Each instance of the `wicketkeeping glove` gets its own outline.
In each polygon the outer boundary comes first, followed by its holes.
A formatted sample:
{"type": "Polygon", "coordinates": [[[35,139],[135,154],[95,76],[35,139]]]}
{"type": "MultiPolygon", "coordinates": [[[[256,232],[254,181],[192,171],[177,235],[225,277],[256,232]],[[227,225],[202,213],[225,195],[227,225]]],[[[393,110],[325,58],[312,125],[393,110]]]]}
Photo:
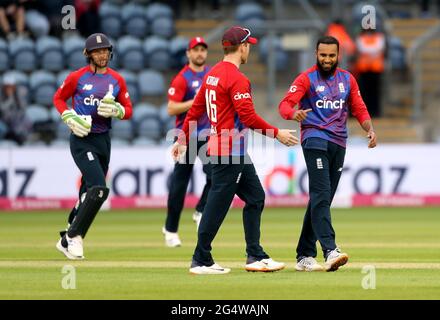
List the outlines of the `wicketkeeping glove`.
{"type": "Polygon", "coordinates": [[[124,118],[125,112],[125,108],[118,102],[117,102],[113,99],[108,98],[104,97],[100,102],[98,106],[97,111],[98,115],[102,116],[106,118],[113,117],[120,119],[124,118]]]}
{"type": "Polygon", "coordinates": [[[61,117],[62,119],[77,137],[84,137],[88,135],[90,133],[91,129],[91,125],[92,121],[90,116],[81,116],[76,113],[72,108],[71,110],[67,110],[62,113],[61,117]]]}

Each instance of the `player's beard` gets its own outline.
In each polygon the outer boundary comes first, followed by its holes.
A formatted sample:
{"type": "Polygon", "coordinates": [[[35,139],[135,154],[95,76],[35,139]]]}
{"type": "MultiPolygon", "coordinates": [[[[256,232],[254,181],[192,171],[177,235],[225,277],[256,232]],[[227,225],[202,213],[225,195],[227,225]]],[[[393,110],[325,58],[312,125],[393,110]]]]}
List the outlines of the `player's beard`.
{"type": "Polygon", "coordinates": [[[192,64],[198,67],[201,67],[205,65],[206,61],[206,59],[202,58],[196,58],[191,61],[192,64]]]}
{"type": "Polygon", "coordinates": [[[93,63],[98,69],[102,69],[107,67],[109,61],[109,57],[106,58],[97,60],[96,60],[92,58],[91,59],[93,63]]]}
{"type": "Polygon", "coordinates": [[[321,75],[322,76],[325,78],[327,78],[334,74],[335,71],[338,66],[338,60],[336,60],[336,61],[329,70],[325,70],[317,58],[316,64],[321,75]]]}

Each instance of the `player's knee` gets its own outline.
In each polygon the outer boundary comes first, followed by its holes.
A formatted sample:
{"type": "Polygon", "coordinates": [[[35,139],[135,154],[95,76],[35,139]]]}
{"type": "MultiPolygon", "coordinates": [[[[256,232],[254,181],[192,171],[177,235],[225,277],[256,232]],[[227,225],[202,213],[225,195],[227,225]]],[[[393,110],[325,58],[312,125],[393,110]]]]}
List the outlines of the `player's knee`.
{"type": "Polygon", "coordinates": [[[312,207],[319,207],[326,206],[330,206],[331,200],[331,196],[330,191],[326,192],[314,192],[310,193],[310,198],[312,205],[312,207]]]}
{"type": "Polygon", "coordinates": [[[257,191],[256,191],[254,196],[250,204],[261,210],[264,208],[265,200],[265,193],[263,190],[259,190],[257,191]]]}
{"type": "Polygon", "coordinates": [[[87,194],[87,196],[90,196],[91,198],[96,200],[100,202],[104,202],[108,197],[109,193],[109,188],[108,188],[104,185],[97,185],[99,186],[94,186],[88,189],[87,194]]]}

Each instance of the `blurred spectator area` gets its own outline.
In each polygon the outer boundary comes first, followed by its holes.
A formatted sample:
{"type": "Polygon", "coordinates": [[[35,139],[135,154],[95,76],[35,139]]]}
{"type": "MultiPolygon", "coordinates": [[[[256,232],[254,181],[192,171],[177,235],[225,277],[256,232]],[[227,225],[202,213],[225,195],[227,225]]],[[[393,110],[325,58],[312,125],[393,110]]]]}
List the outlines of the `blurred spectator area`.
{"type": "MultiPolygon", "coordinates": [[[[171,80],[186,62],[185,52],[189,38],[200,35],[209,40],[208,64],[213,65],[223,58],[223,52],[220,41],[222,27],[237,24],[247,27],[261,40],[252,50],[248,63],[240,68],[252,83],[252,92],[257,111],[273,123],[280,126],[293,125],[278,116],[277,105],[296,76],[314,63],[314,42],[316,38],[314,31],[307,29],[279,29],[273,32],[271,38],[265,25],[275,21],[297,21],[318,19],[324,27],[335,18],[343,19],[351,36],[355,36],[362,17],[359,13],[366,2],[347,0],[339,2],[339,10],[334,1],[320,0],[301,1],[291,0],[278,1],[260,0],[219,0],[214,14],[211,1],[196,1],[195,8],[186,1],[118,0],[95,1],[99,26],[94,26],[91,32],[98,28],[109,36],[114,46],[114,54],[110,66],[122,74],[126,80],[134,108],[132,121],[115,121],[112,134],[115,144],[150,145],[163,143],[166,132],[174,126],[174,118],[166,113],[167,90],[171,80]],[[274,78],[269,77],[268,69],[270,52],[274,52],[274,78]],[[308,4],[311,11],[299,3],[308,4]]],[[[85,65],[83,52],[85,37],[78,30],[61,30],[61,8],[65,5],[75,5],[76,0],[30,0],[26,7],[25,17],[27,37],[0,38],[0,85],[5,76],[12,73],[20,86],[28,92],[26,98],[30,115],[34,123],[28,143],[49,143],[53,145],[66,145],[69,133],[51,102],[53,93],[69,73],[85,65]]],[[[419,4],[404,0],[374,1],[380,5],[378,27],[386,29],[388,49],[387,64],[387,78],[384,85],[384,118],[375,120],[381,142],[415,142],[435,140],[435,131],[428,136],[411,122],[413,101],[411,79],[412,65],[406,54],[414,41],[439,22],[434,8],[432,15],[421,15],[419,4]],[[391,127],[397,130],[392,133],[391,127]]],[[[440,86],[440,40],[432,40],[423,52],[423,91],[434,98],[440,86]]],[[[354,121],[350,119],[350,131],[356,136],[364,136],[354,121]]],[[[0,124],[0,141],[2,129],[0,124]]]]}

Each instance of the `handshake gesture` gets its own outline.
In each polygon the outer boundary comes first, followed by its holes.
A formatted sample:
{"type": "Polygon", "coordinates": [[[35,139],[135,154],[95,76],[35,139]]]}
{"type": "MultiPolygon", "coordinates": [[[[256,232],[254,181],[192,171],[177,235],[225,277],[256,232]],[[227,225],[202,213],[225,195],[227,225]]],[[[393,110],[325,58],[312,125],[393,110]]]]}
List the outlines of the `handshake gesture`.
{"type": "Polygon", "coordinates": [[[296,130],[284,129],[279,129],[276,139],[286,146],[292,146],[298,144],[299,140],[296,136],[293,135],[294,132],[296,132],[296,130]]]}

